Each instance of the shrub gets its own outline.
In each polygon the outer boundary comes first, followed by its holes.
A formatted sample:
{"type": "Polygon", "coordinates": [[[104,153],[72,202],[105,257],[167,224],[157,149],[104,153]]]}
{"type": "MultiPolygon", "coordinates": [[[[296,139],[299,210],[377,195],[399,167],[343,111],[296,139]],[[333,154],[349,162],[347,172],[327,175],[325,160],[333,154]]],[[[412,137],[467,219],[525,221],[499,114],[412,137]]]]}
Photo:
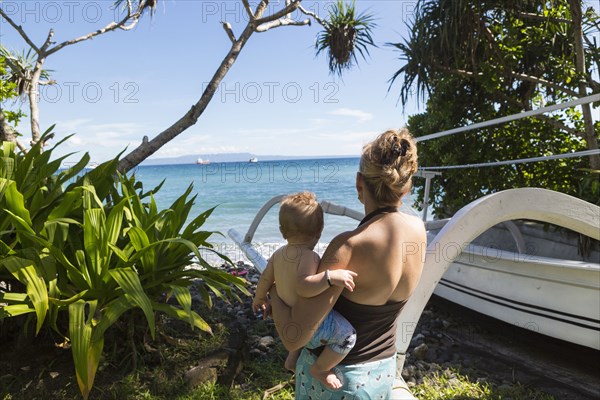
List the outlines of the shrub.
{"type": "Polygon", "coordinates": [[[209,290],[221,297],[238,298],[238,292],[246,294],[245,281],[210,266],[201,256],[199,248],[211,250],[212,246],[207,240],[215,233],[200,230],[213,208],[197,216],[186,227],[186,222],[196,197],[188,198],[192,190],[192,185],[167,209],[159,211],[153,197],[160,186],[144,194],[142,184],[133,177],[121,176],[116,171],[118,159],[111,160],[84,174],[89,158],[87,154],[72,168],[61,171],[60,166],[65,157],[50,162],[53,148],[43,153],[38,145],[25,155],[15,154],[13,143],[2,143],[0,177],[0,281],[4,281],[6,289],[0,291],[0,318],[5,319],[27,314],[36,322],[35,333],[39,333],[44,323],[63,336],[72,349],[77,380],[83,397],[88,398],[103,349],[105,332],[128,311],[141,308],[153,339],[156,331],[155,312],[161,312],[188,322],[193,327],[210,332],[210,327],[191,307],[190,285],[196,281],[204,299],[210,304],[209,290]],[[68,329],[57,323],[60,312],[68,315],[68,329]],[[172,296],[177,305],[165,301],[172,296]],[[189,268],[194,260],[199,268],[189,268]]]}

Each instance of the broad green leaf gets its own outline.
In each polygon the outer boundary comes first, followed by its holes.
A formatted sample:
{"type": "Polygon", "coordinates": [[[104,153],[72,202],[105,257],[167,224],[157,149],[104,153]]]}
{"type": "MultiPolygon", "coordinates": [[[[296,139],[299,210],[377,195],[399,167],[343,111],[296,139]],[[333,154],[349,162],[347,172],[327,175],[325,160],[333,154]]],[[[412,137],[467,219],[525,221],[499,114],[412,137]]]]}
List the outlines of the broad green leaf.
{"type": "Polygon", "coordinates": [[[121,229],[123,218],[123,210],[129,199],[125,198],[126,199],[121,200],[117,205],[113,207],[108,216],[106,220],[106,233],[108,244],[115,245],[121,233],[121,229]]]}
{"type": "Polygon", "coordinates": [[[7,305],[0,308],[0,320],[6,318],[13,317],[29,313],[35,312],[34,308],[27,304],[16,304],[12,305],[7,305]]]}
{"type": "Polygon", "coordinates": [[[186,237],[190,235],[198,229],[205,223],[207,219],[212,213],[216,208],[216,206],[214,207],[209,209],[205,211],[192,220],[188,226],[187,226],[182,235],[184,237],[186,237]]]}
{"type": "Polygon", "coordinates": [[[87,399],[92,387],[102,351],[104,341],[103,336],[92,339],[93,329],[91,320],[96,307],[96,302],[86,302],[79,300],[69,305],[69,331],[77,379],[80,390],[84,399],[87,399]],[[90,305],[89,315],[86,319],[86,304],[90,305]]]}
{"type": "Polygon", "coordinates": [[[9,304],[14,303],[22,303],[27,301],[27,294],[23,293],[14,293],[10,292],[6,293],[4,292],[0,292],[0,303],[5,303],[9,304]]]}
{"type": "MultiPolygon", "coordinates": [[[[172,317],[177,318],[181,320],[188,320],[189,316],[187,312],[171,305],[153,302],[152,304],[154,308],[159,311],[163,312],[172,317]]],[[[208,333],[212,334],[212,330],[205,320],[201,318],[198,314],[193,311],[191,313],[193,320],[193,325],[198,328],[208,333]]]]}
{"type": "Polygon", "coordinates": [[[89,290],[85,290],[83,291],[78,293],[70,298],[61,300],[59,299],[53,298],[49,298],[49,302],[56,305],[61,306],[67,306],[81,299],[88,291],[89,290]]]}
{"type": "Polygon", "coordinates": [[[22,218],[8,210],[5,209],[4,212],[11,216],[13,221],[17,224],[17,228],[21,228],[25,230],[26,233],[29,233],[35,235],[34,231],[31,227],[31,221],[28,222],[22,218]]]}
{"type": "Polygon", "coordinates": [[[133,245],[137,251],[141,258],[142,264],[145,270],[154,270],[155,261],[153,247],[158,243],[156,242],[151,245],[147,235],[140,227],[134,226],[127,233],[133,245]]]}
{"type": "Polygon", "coordinates": [[[46,313],[48,309],[48,292],[46,284],[42,278],[37,273],[32,261],[25,259],[12,256],[3,260],[3,265],[22,283],[26,286],[27,294],[31,301],[35,310],[37,318],[36,327],[36,334],[39,333],[45,319],[46,313]]]}
{"type": "Polygon", "coordinates": [[[83,189],[80,187],[76,187],[65,193],[64,197],[60,202],[58,206],[54,207],[48,217],[48,221],[64,218],[72,213],[76,210],[80,208],[82,204],[82,193],[83,189]]]}
{"type": "Polygon", "coordinates": [[[144,290],[137,274],[132,268],[116,268],[109,271],[111,276],[128,296],[129,295],[135,303],[137,305],[141,308],[145,315],[148,322],[152,338],[155,338],[155,320],[151,302],[144,290]]]}
{"type": "Polygon", "coordinates": [[[100,319],[97,324],[94,331],[93,336],[94,341],[98,337],[102,336],[107,329],[114,324],[123,313],[132,308],[132,304],[124,296],[120,296],[103,307],[100,313],[100,319]]]}
{"type": "Polygon", "coordinates": [[[66,170],[62,172],[59,176],[59,183],[63,183],[67,181],[75,176],[85,168],[90,161],[90,157],[88,153],[85,153],[82,157],[80,161],[66,170]]]}
{"type": "Polygon", "coordinates": [[[105,217],[104,210],[99,208],[86,209],[84,213],[84,243],[87,259],[92,264],[87,266],[91,269],[90,274],[95,283],[97,278],[101,277],[103,266],[106,261],[107,251],[107,246],[105,234],[105,217]]]}
{"type": "Polygon", "coordinates": [[[190,291],[187,287],[178,286],[174,285],[169,285],[175,295],[178,302],[186,313],[189,315],[188,320],[193,329],[194,324],[194,320],[192,314],[192,299],[190,291]]]}
{"type": "Polygon", "coordinates": [[[109,248],[114,252],[112,253],[116,254],[119,259],[126,263],[130,262],[129,261],[129,254],[119,248],[115,245],[109,243],[109,248]]]}
{"type": "Polygon", "coordinates": [[[29,239],[38,243],[48,249],[50,253],[54,256],[59,264],[66,269],[70,280],[77,286],[81,289],[86,289],[90,288],[88,281],[89,281],[71,262],[67,257],[66,259],[65,253],[59,248],[53,245],[43,238],[34,234],[24,233],[29,239]]]}

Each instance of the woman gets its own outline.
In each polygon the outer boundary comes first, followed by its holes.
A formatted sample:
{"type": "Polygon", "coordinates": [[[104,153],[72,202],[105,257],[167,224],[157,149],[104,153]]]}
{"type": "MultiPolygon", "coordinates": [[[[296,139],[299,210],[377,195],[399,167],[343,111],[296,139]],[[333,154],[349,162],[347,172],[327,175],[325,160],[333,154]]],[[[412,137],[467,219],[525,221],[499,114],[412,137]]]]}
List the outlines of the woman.
{"type": "Polygon", "coordinates": [[[296,399],[389,399],[396,371],[395,350],[396,319],[400,311],[418,283],[422,270],[426,247],[426,234],[423,222],[416,217],[398,212],[402,197],[410,191],[412,175],[417,171],[417,151],[415,141],[406,129],[398,131],[387,131],[363,148],[356,184],[359,199],[364,206],[366,216],[355,230],[343,233],[334,238],[326,250],[319,266],[319,272],[343,268],[356,272],[354,292],[333,286],[321,294],[311,298],[301,298],[291,309],[278,297],[275,286],[271,289],[273,317],[284,346],[291,351],[302,348],[309,340],[324,316],[333,308],[349,320],[357,332],[357,342],[342,364],[334,369],[343,386],[336,390],[329,389],[311,376],[309,368],[319,354],[313,350],[303,349],[296,366],[296,399]]]}

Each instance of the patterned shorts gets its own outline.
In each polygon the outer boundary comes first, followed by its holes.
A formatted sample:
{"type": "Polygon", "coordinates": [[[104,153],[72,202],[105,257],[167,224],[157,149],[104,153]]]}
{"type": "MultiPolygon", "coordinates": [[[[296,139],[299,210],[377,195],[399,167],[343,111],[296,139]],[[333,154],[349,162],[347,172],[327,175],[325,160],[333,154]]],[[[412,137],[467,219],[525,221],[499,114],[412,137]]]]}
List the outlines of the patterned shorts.
{"type": "Polygon", "coordinates": [[[354,347],[356,340],[356,332],[350,323],[340,314],[336,310],[331,310],[319,326],[306,347],[313,349],[323,346],[327,346],[337,353],[346,354],[354,347]]]}
{"type": "Polygon", "coordinates": [[[316,360],[316,356],[306,349],[303,349],[296,365],[296,377],[295,400],[357,400],[390,399],[396,371],[396,361],[395,356],[382,360],[353,365],[338,365],[332,369],[341,380],[343,387],[337,390],[331,390],[321,385],[319,381],[313,378],[309,371],[310,367],[316,360]]]}

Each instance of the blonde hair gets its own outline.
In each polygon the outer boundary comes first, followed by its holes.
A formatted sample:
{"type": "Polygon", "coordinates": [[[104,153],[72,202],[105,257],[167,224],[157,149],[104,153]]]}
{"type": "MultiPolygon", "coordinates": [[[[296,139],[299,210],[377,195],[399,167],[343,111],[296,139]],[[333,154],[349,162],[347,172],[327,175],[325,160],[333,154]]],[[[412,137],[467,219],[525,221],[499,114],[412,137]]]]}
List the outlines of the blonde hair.
{"type": "Polygon", "coordinates": [[[389,130],[380,135],[376,139],[364,146],[360,162],[359,171],[363,176],[366,187],[380,205],[396,204],[404,194],[410,190],[412,183],[411,179],[418,167],[418,158],[415,140],[406,128],[398,130],[389,130]]]}
{"type": "Polygon", "coordinates": [[[324,225],[323,210],[320,204],[317,202],[316,197],[313,193],[307,191],[286,196],[280,203],[279,218],[280,230],[284,238],[294,235],[320,236],[324,225]]]}

